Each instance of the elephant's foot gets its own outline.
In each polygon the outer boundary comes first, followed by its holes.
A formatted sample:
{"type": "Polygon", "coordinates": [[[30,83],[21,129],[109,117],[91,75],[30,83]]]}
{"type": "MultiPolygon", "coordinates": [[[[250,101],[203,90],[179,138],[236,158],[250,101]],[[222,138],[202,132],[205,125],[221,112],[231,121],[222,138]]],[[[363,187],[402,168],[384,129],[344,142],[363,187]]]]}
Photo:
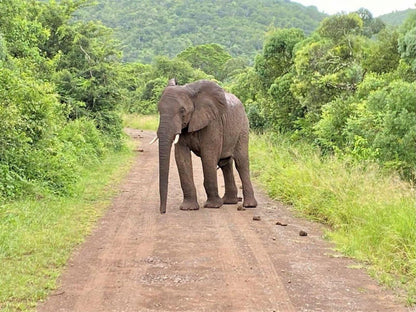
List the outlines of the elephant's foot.
{"type": "Polygon", "coordinates": [[[199,205],[197,201],[191,200],[184,200],[180,207],[180,210],[197,210],[199,209],[199,205]]]}
{"type": "Polygon", "coordinates": [[[223,202],[223,204],[236,204],[241,201],[242,201],[242,198],[240,197],[224,194],[224,197],[222,198],[223,202]]]}
{"type": "Polygon", "coordinates": [[[255,198],[254,197],[252,198],[244,198],[243,207],[248,208],[253,208],[257,207],[257,202],[255,198]]]}
{"type": "Polygon", "coordinates": [[[219,197],[215,198],[209,198],[204,205],[205,208],[220,208],[223,204],[223,200],[219,197]]]}

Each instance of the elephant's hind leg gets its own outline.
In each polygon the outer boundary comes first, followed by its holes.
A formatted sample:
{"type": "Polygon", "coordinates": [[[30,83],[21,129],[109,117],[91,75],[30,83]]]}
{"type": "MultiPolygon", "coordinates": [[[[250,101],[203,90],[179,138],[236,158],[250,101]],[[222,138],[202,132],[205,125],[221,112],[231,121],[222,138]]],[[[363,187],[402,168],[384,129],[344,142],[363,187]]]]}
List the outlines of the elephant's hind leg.
{"type": "Polygon", "coordinates": [[[257,207],[257,202],[254,195],[254,191],[252,185],[250,177],[249,166],[248,143],[248,133],[242,136],[239,141],[236,147],[234,158],[235,159],[236,167],[242,182],[244,202],[243,200],[243,206],[247,208],[253,208],[257,207]]]}
{"type": "Polygon", "coordinates": [[[225,191],[223,198],[223,203],[226,204],[234,204],[238,203],[239,199],[237,196],[237,189],[234,177],[233,168],[233,160],[234,159],[230,158],[220,164],[223,174],[224,177],[225,191]]]}

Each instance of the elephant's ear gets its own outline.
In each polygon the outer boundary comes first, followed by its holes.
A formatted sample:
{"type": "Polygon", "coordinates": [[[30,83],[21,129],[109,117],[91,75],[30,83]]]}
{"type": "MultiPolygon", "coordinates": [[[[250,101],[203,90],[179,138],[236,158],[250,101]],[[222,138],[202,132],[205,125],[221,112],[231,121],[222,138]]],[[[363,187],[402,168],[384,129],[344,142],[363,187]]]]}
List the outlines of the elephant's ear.
{"type": "Polygon", "coordinates": [[[220,118],[225,113],[226,103],[225,92],[220,86],[213,82],[204,80],[186,85],[186,87],[189,91],[194,105],[194,111],[192,114],[188,127],[188,131],[191,132],[197,131],[206,127],[213,120],[220,118]]]}

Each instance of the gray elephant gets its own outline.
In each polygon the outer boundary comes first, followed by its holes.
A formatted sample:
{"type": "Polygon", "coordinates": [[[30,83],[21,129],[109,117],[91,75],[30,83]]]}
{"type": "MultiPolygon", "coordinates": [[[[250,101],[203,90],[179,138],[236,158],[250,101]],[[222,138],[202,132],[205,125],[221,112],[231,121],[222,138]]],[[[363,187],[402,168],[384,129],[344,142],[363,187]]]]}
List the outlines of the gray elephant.
{"type": "Polygon", "coordinates": [[[242,182],[244,202],[243,207],[256,207],[257,205],[250,178],[249,169],[248,143],[249,139],[249,124],[241,101],[234,95],[226,92],[218,85],[211,81],[203,80],[180,86],[176,85],[175,80],[171,79],[164,91],[158,104],[160,119],[157,135],[159,142],[159,177],[160,199],[160,213],[166,213],[170,154],[172,143],[175,143],[175,157],[178,169],[184,199],[179,209],[186,210],[195,210],[199,209],[193,177],[191,151],[201,158],[204,177],[204,186],[207,196],[207,200],[204,207],[211,208],[218,208],[225,204],[234,204],[238,203],[237,190],[233,173],[233,160],[242,182]],[[221,198],[218,193],[217,175],[216,171],[218,167],[222,169],[225,183],[225,195],[221,198]]]}

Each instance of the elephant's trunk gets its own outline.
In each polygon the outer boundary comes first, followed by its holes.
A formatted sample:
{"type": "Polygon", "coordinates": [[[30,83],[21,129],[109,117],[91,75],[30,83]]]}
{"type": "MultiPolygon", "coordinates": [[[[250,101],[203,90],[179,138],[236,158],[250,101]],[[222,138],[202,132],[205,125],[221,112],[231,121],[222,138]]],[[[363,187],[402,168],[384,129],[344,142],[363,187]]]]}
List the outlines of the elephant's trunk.
{"type": "Polygon", "coordinates": [[[157,135],[159,139],[159,181],[160,203],[160,211],[162,214],[166,212],[167,197],[168,189],[169,167],[170,165],[170,156],[171,152],[172,142],[176,144],[179,138],[178,131],[174,128],[173,130],[171,124],[172,122],[170,117],[162,116],[161,115],[161,119],[157,135]]]}
{"type": "Polygon", "coordinates": [[[161,139],[160,137],[159,142],[159,181],[160,203],[160,213],[166,213],[167,196],[168,188],[169,167],[170,163],[170,157],[172,140],[165,138],[161,139]]]}

